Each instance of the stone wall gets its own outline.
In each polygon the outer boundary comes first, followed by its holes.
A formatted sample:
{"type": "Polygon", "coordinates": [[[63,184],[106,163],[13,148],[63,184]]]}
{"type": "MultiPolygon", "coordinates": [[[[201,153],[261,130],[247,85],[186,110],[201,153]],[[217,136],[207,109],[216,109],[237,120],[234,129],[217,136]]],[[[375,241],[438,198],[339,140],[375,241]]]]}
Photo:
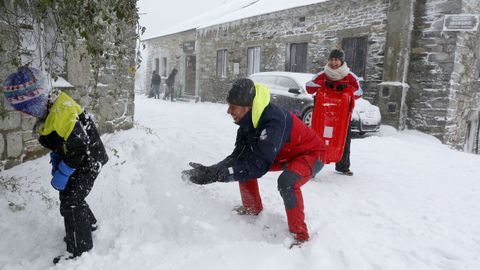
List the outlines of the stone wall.
{"type": "Polygon", "coordinates": [[[303,7],[282,11],[205,28],[198,30],[197,39],[197,60],[200,64],[197,68],[197,75],[198,89],[203,100],[223,102],[232,81],[247,74],[247,61],[246,53],[248,47],[261,46],[261,62],[260,71],[284,71],[286,67],[286,51],[289,43],[308,42],[307,60],[307,72],[317,73],[326,63],[329,51],[335,47],[340,45],[343,37],[368,36],[367,62],[364,87],[366,99],[375,100],[376,96],[376,87],[382,79],[384,47],[386,36],[386,17],[388,6],[388,1],[382,0],[371,0],[351,1],[341,0],[339,1],[330,1],[303,7]],[[227,76],[223,78],[216,77],[216,52],[221,49],[227,49],[227,76]],[[304,24],[298,24],[299,17],[305,17],[304,24]],[[234,65],[240,67],[235,75],[234,65]]]}
{"type": "MultiPolygon", "coordinates": [[[[463,149],[467,139],[468,129],[468,122],[474,120],[479,121],[480,107],[479,68],[478,61],[480,61],[480,31],[458,32],[453,71],[450,80],[451,85],[448,97],[449,102],[446,120],[446,131],[444,135],[444,141],[448,144],[458,149],[463,149]]],[[[480,3],[475,0],[463,0],[461,13],[468,14],[480,14],[480,3]]]]}
{"type": "MultiPolygon", "coordinates": [[[[78,48],[74,51],[69,51],[66,56],[67,62],[66,79],[75,87],[62,89],[90,113],[94,115],[97,124],[101,133],[110,132],[121,129],[127,129],[133,127],[134,103],[134,74],[128,73],[128,67],[135,67],[135,47],[136,41],[132,31],[125,39],[124,44],[130,49],[122,61],[123,65],[119,65],[113,62],[109,63],[106,67],[101,70],[97,87],[93,85],[93,74],[87,60],[80,61],[80,53],[78,48]]],[[[40,146],[35,138],[33,138],[32,129],[36,119],[16,111],[4,103],[3,94],[0,94],[0,171],[18,164],[26,160],[32,159],[44,154],[48,151],[40,146]]],[[[15,72],[15,67],[5,65],[0,68],[0,75],[3,80],[10,73],[15,72]]]]}
{"type": "Polygon", "coordinates": [[[440,0],[423,0],[416,3],[412,46],[408,80],[410,87],[407,99],[407,104],[409,104],[408,114],[407,127],[430,133],[443,141],[448,105],[448,93],[450,89],[450,80],[454,65],[453,65],[458,32],[442,32],[443,26],[444,13],[461,13],[461,0],[444,1],[440,0]]]}
{"type": "MultiPolygon", "coordinates": [[[[163,57],[167,58],[167,65],[166,76],[162,76],[162,90],[165,86],[165,80],[173,69],[176,68],[178,72],[175,79],[175,85],[176,91],[183,91],[183,87],[185,84],[185,60],[186,54],[182,45],[187,42],[191,42],[196,40],[196,29],[186,31],[179,33],[151,39],[144,41],[147,50],[146,69],[145,77],[143,79],[145,83],[144,84],[147,89],[142,89],[144,94],[150,90],[152,72],[154,71],[155,67],[154,59],[158,58],[160,62],[160,69],[161,69],[161,61],[163,57]]],[[[195,54],[195,51],[187,53],[195,54]]],[[[160,70],[160,74],[161,76],[163,70],[160,70]]]]}
{"type": "Polygon", "coordinates": [[[415,19],[408,81],[410,85],[407,101],[409,107],[407,124],[410,128],[419,130],[435,136],[443,142],[451,145],[459,149],[463,148],[467,129],[467,119],[472,109],[479,108],[478,91],[475,85],[477,70],[476,62],[479,58],[479,35],[478,31],[461,32],[457,31],[443,31],[444,14],[480,14],[480,3],[476,0],[452,0],[448,1],[438,0],[423,0],[416,3],[415,12],[415,19]]]}
{"type": "Polygon", "coordinates": [[[377,104],[382,112],[382,122],[400,129],[405,127],[407,112],[407,104],[405,102],[409,87],[407,83],[408,65],[409,65],[413,24],[413,12],[415,0],[391,0],[388,11],[387,36],[385,47],[385,59],[383,68],[383,81],[378,88],[377,104]]]}

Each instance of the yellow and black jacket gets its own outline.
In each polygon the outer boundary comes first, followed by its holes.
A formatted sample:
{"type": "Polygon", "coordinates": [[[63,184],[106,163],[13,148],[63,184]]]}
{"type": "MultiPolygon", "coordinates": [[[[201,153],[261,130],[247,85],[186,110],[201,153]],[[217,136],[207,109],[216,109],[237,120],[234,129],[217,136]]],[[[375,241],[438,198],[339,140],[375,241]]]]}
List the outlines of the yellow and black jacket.
{"type": "Polygon", "coordinates": [[[39,135],[39,141],[41,145],[60,154],[62,160],[69,166],[76,169],[86,169],[99,170],[108,160],[108,156],[92,119],[84,113],[82,109],[73,99],[61,91],[57,98],[49,108],[48,113],[46,117],[36,131],[39,135]]]}

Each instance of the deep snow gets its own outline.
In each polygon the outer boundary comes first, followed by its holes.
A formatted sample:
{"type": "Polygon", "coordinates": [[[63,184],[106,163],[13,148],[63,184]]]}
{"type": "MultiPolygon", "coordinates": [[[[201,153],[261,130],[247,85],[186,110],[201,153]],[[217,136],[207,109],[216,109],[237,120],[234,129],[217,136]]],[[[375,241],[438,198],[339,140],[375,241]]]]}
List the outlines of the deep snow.
{"type": "MultiPolygon", "coordinates": [[[[451,150],[432,137],[415,131],[398,132],[384,125],[379,134],[352,140],[352,177],[335,174],[333,165],[328,165],[313,179],[302,188],[305,201],[306,219],[312,239],[301,248],[289,250],[284,246],[289,237],[282,200],[276,188],[277,173],[268,173],[259,183],[265,210],[257,217],[236,216],[230,210],[240,202],[237,183],[218,183],[205,186],[197,186],[183,182],[179,174],[192,161],[210,164],[219,161],[233,149],[236,129],[223,104],[170,102],[136,96],[135,128],[102,136],[110,157],[87,200],[98,219],[100,228],[94,234],[94,249],[78,259],[57,265],[57,269],[207,269],[211,270],[252,269],[399,269],[480,269],[480,156],[451,150]]],[[[0,269],[53,269],[52,258],[64,251],[63,224],[58,209],[57,193],[50,186],[50,166],[47,156],[1,172],[0,193],[0,269]]]]}

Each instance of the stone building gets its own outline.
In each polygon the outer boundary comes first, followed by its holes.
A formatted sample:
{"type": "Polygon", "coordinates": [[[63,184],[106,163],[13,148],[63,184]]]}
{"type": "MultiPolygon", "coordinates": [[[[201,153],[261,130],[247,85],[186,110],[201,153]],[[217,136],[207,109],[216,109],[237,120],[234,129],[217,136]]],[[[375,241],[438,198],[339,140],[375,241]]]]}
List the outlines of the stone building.
{"type": "MultiPolygon", "coordinates": [[[[112,61],[100,70],[98,82],[95,88],[93,74],[88,59],[81,60],[81,45],[74,50],[66,50],[60,44],[57,52],[58,56],[56,60],[60,66],[61,76],[53,85],[69,94],[76,101],[90,113],[94,115],[96,122],[101,133],[130,128],[133,126],[134,104],[134,76],[130,67],[135,67],[135,56],[136,36],[133,29],[125,37],[123,45],[128,46],[128,51],[124,59],[126,65],[122,66],[117,65],[112,61]]],[[[0,94],[0,170],[7,169],[24,161],[35,158],[48,152],[32,136],[32,129],[36,118],[14,111],[4,100],[3,94],[0,94]]],[[[42,64],[38,61],[44,53],[42,49],[49,45],[45,39],[35,36],[36,40],[43,40],[41,46],[33,46],[26,56],[22,57],[22,62],[32,62],[32,66],[42,69],[42,64]]],[[[8,64],[8,51],[1,55],[0,77],[2,81],[11,73],[17,69],[13,66],[8,64]]],[[[1,37],[2,48],[14,48],[11,39],[1,37]]],[[[32,35],[40,35],[33,27],[32,35]]]]}
{"type": "Polygon", "coordinates": [[[190,29],[176,34],[162,36],[157,38],[148,39],[144,41],[148,46],[148,56],[146,59],[146,67],[147,81],[145,84],[147,87],[146,91],[149,91],[150,84],[152,74],[155,70],[162,78],[162,86],[164,91],[165,85],[165,80],[173,69],[177,69],[178,73],[176,77],[175,88],[175,92],[180,92],[184,96],[195,96],[196,68],[196,56],[195,52],[196,36],[196,29],[190,29]]]}
{"type": "Polygon", "coordinates": [[[271,0],[251,1],[235,9],[202,22],[198,22],[180,31],[152,38],[146,41],[148,52],[147,68],[152,71],[156,59],[174,63],[183,75],[178,80],[185,85],[185,78],[195,77],[194,88],[182,88],[184,94],[200,96],[202,100],[224,102],[227,91],[232,81],[255,72],[270,71],[318,72],[325,65],[329,50],[335,47],[342,47],[346,53],[346,60],[352,70],[363,79],[364,98],[379,106],[382,113],[382,122],[400,129],[407,128],[419,130],[433,135],[452,147],[479,154],[480,82],[480,35],[479,26],[480,2],[476,0],[347,0],[313,1],[308,5],[273,11],[258,6],[271,0]],[[195,69],[189,66],[188,59],[195,59],[195,69]]]}

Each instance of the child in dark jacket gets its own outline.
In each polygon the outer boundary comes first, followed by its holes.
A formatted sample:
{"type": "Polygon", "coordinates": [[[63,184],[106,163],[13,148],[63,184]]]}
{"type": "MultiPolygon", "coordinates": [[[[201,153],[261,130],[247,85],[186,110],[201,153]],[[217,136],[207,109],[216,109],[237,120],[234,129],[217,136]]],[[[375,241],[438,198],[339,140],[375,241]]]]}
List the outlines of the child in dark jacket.
{"type": "Polygon", "coordinates": [[[83,110],[73,99],[63,92],[51,90],[49,78],[42,72],[34,68],[20,67],[17,72],[9,75],[3,84],[3,92],[7,102],[15,109],[28,114],[37,118],[34,130],[39,139],[41,145],[51,150],[50,154],[52,167],[52,176],[51,185],[60,192],[60,213],[64,217],[66,249],[68,253],[54,258],[54,264],[63,259],[69,259],[79,256],[93,247],[92,236],[92,230],[95,230],[97,221],[85,199],[91,190],[95,180],[104,164],[108,161],[108,157],[92,118],[87,114],[83,110]]]}

